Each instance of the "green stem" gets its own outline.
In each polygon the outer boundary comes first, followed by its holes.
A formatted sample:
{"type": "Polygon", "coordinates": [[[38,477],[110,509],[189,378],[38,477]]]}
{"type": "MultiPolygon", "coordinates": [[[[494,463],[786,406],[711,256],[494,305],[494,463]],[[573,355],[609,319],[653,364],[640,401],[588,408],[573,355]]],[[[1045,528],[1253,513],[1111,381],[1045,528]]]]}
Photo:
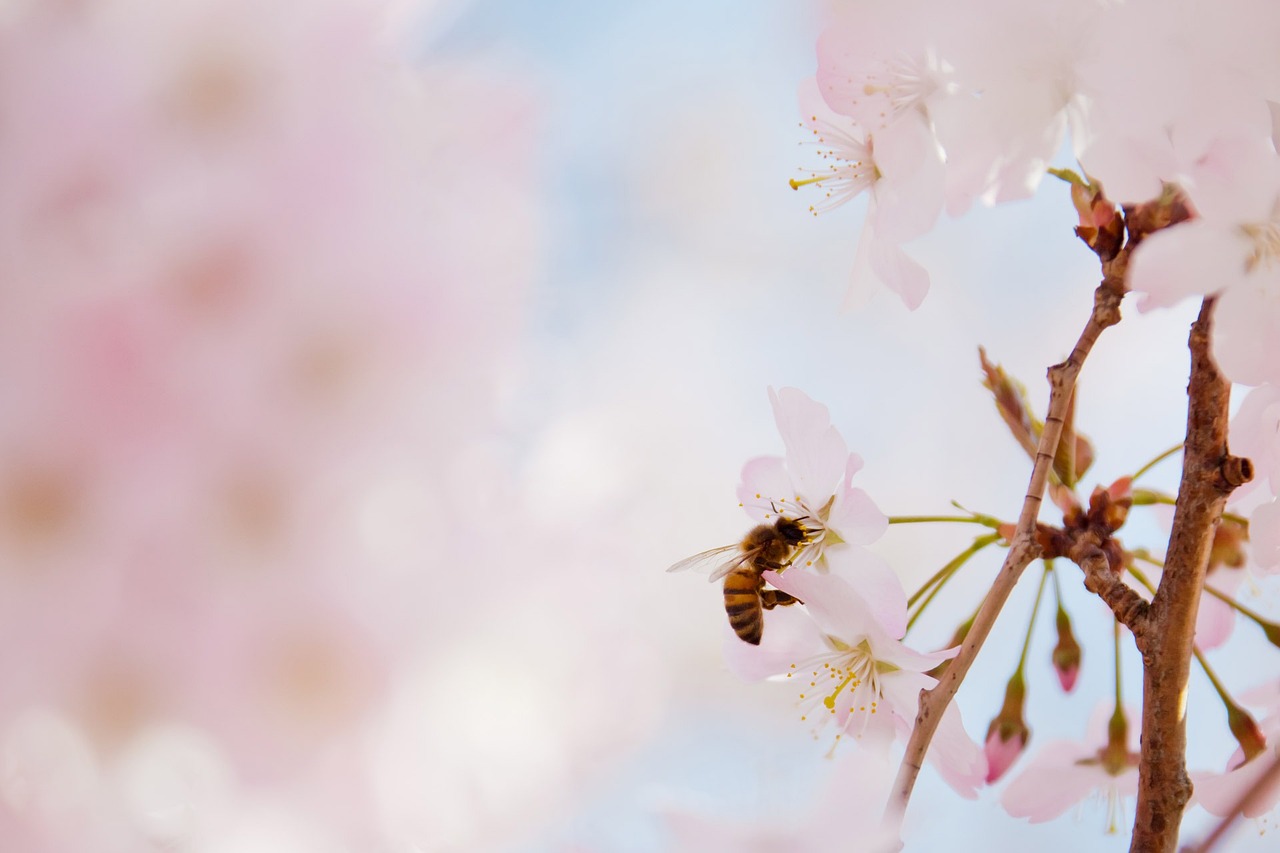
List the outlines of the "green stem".
{"type": "MultiPolygon", "coordinates": [[[[1242,615],[1254,622],[1261,628],[1269,641],[1276,645],[1280,646],[1280,624],[1271,621],[1225,594],[1206,583],[1203,587],[1204,591],[1230,606],[1242,615]]],[[[1145,575],[1130,564],[1128,568],[1131,574],[1145,587],[1154,594],[1154,586],[1145,575]]],[[[1143,551],[1134,551],[1131,555],[1163,569],[1162,563],[1143,551]]]]}
{"type": "Polygon", "coordinates": [[[1172,456],[1182,450],[1183,444],[1180,442],[1157,456],[1138,469],[1131,477],[1131,481],[1135,481],[1159,463],[1172,456]]]}
{"type": "Polygon", "coordinates": [[[928,593],[918,609],[908,622],[908,630],[927,607],[931,600],[957,570],[970,558],[984,548],[1000,539],[999,534],[989,534],[978,538],[966,549],[946,564],[920,587],[909,599],[908,607],[912,606],[924,595],[928,593]]]}
{"type": "Polygon", "coordinates": [[[1193,646],[1193,655],[1216,691],[1224,703],[1229,707],[1234,707],[1236,704],[1204,657],[1202,653],[1198,647],[1193,646]]]}
{"type": "Polygon", "coordinates": [[[1034,626],[1048,576],[1052,571],[1051,565],[1047,560],[1042,574],[1029,620],[1018,666],[1014,676],[1021,677],[1023,673],[1034,626]]]}
{"type": "Polygon", "coordinates": [[[1115,673],[1115,706],[1108,727],[1108,740],[1107,753],[1127,758],[1127,719],[1124,712],[1122,693],[1121,656],[1121,625],[1118,619],[1113,622],[1113,638],[1115,673]]]}
{"type": "MultiPolygon", "coordinates": [[[[1154,596],[1156,589],[1154,585],[1145,574],[1130,563],[1127,567],[1131,575],[1146,589],[1154,596]]],[[[1158,565],[1157,562],[1148,557],[1144,557],[1147,561],[1152,562],[1158,565]]]]}
{"type": "Polygon", "coordinates": [[[995,529],[1001,526],[1002,522],[989,516],[976,515],[964,516],[926,515],[916,516],[892,516],[888,518],[889,524],[899,524],[939,522],[974,523],[995,529]]]}
{"type": "Polygon", "coordinates": [[[908,606],[911,606],[932,587],[943,582],[965,562],[983,548],[999,540],[998,535],[990,534],[978,538],[966,549],[946,564],[925,582],[908,600],[908,606]]]}
{"type": "Polygon", "coordinates": [[[1113,721],[1118,717],[1123,718],[1122,684],[1121,669],[1121,651],[1120,622],[1116,619],[1113,630],[1113,637],[1115,672],[1115,710],[1113,714],[1113,721]]]}

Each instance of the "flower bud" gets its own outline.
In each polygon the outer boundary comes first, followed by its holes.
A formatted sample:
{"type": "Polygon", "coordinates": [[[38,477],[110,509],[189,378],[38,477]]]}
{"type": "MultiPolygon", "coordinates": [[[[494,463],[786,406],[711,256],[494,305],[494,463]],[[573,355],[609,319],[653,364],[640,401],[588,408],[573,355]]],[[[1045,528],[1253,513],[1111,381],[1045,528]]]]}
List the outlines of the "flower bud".
{"type": "Polygon", "coordinates": [[[1248,538],[1248,528],[1240,523],[1224,517],[1220,521],[1215,530],[1208,563],[1208,571],[1212,572],[1219,567],[1238,568],[1243,567],[1246,561],[1244,543],[1248,538]]]}
{"type": "Polygon", "coordinates": [[[1100,526],[1109,533],[1117,531],[1125,522],[1133,500],[1130,490],[1131,478],[1124,477],[1114,483],[1108,488],[1096,487],[1090,497],[1089,504],[1088,518],[1091,525],[1100,526]]]}
{"type": "Polygon", "coordinates": [[[986,781],[989,785],[995,782],[1007,771],[1024,749],[1031,733],[1023,718],[1025,687],[1020,670],[1008,682],[1004,703],[1000,712],[990,723],[984,748],[988,766],[986,781]]]}
{"type": "Polygon", "coordinates": [[[1249,713],[1235,704],[1229,704],[1228,709],[1228,722],[1230,730],[1237,741],[1244,755],[1244,763],[1252,759],[1262,752],[1266,746],[1266,738],[1257,723],[1249,713]]]}
{"type": "Polygon", "coordinates": [[[1071,186],[1071,198],[1079,218],[1079,224],[1075,229],[1078,236],[1104,261],[1115,258],[1123,239],[1125,228],[1124,221],[1117,207],[1105,197],[1100,185],[1073,182],[1071,186]]]}
{"type": "Polygon", "coordinates": [[[1058,641],[1052,653],[1052,662],[1064,692],[1069,693],[1073,690],[1081,664],[1082,651],[1073,634],[1069,617],[1065,610],[1059,607],[1056,618],[1058,637],[1058,641]]]}

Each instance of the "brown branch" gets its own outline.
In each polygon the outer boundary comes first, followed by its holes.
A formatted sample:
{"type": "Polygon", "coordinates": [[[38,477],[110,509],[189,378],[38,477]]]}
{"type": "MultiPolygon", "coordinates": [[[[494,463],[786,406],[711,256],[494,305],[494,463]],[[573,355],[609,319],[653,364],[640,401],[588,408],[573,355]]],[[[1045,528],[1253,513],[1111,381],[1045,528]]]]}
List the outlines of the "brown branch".
{"type": "Polygon", "coordinates": [[[1146,639],[1149,605],[1135,590],[1125,584],[1106,553],[1092,537],[1082,537],[1066,555],[1083,570],[1085,588],[1098,595],[1111,609],[1117,620],[1130,630],[1140,651],[1146,649],[1146,639]]]}
{"type": "Polygon", "coordinates": [[[1026,566],[1038,556],[1040,550],[1035,537],[1037,519],[1045,486],[1062,431],[1065,416],[1080,370],[1101,332],[1120,321],[1119,307],[1124,294],[1123,279],[1129,251],[1124,250],[1103,264],[1104,279],[1095,292],[1093,311],[1067,361],[1049,368],[1050,403],[1037,449],[1030,481],[1010,550],[957,655],[941,675],[936,687],[921,693],[917,717],[886,810],[886,819],[895,823],[905,811],[929,745],[943,714],[976,657],[1003,606],[1026,566]]]}
{"type": "Polygon", "coordinates": [[[1229,382],[1218,370],[1211,353],[1211,321],[1214,297],[1207,297],[1188,338],[1191,359],[1187,428],[1182,476],[1162,579],[1149,608],[1144,664],[1144,700],[1138,800],[1130,851],[1174,851],[1184,810],[1193,790],[1185,765],[1186,730],[1185,701],[1197,612],[1215,529],[1230,491],[1253,474],[1248,460],[1229,456],[1227,445],[1229,382]]]}
{"type": "Polygon", "coordinates": [[[1222,839],[1238,817],[1246,813],[1255,798],[1280,780],[1280,752],[1272,757],[1270,764],[1258,779],[1244,792],[1240,796],[1208,836],[1197,846],[1184,848],[1184,853],[1209,853],[1214,847],[1222,839]]]}

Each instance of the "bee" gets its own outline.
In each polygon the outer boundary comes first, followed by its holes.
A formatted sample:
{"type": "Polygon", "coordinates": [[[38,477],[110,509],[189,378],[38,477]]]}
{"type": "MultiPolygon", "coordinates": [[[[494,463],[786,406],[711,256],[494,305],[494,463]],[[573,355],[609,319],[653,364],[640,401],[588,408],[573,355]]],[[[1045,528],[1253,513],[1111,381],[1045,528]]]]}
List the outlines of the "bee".
{"type": "Polygon", "coordinates": [[[773,525],[758,525],[746,534],[740,543],[712,549],[679,561],[666,571],[673,572],[699,567],[714,566],[709,580],[724,579],[723,588],[724,606],[731,626],[740,639],[752,645],[759,645],[763,631],[763,610],[804,602],[783,591],[765,587],[764,571],[781,571],[791,564],[797,549],[809,542],[810,530],[795,520],[780,516],[773,525]]]}

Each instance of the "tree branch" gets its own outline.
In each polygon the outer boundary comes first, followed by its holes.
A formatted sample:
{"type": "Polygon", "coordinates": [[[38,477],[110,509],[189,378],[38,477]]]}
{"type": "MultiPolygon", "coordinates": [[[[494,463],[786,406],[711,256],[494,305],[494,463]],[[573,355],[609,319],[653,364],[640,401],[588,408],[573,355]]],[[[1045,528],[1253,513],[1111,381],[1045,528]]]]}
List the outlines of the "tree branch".
{"type": "Polygon", "coordinates": [[[1132,853],[1175,850],[1183,811],[1193,791],[1185,766],[1186,729],[1185,702],[1197,611],[1215,529],[1230,491],[1253,475],[1249,460],[1230,456],[1227,446],[1230,383],[1218,370],[1211,353],[1211,321],[1214,298],[1206,297],[1188,340],[1191,357],[1187,427],[1182,475],[1163,576],[1149,608],[1144,660],[1144,689],[1142,741],[1137,808],[1131,846],[1132,853]]]}
{"type": "Polygon", "coordinates": [[[1051,468],[1077,378],[1089,353],[1102,331],[1120,321],[1119,307],[1124,294],[1124,274],[1129,252],[1124,250],[1103,263],[1104,278],[1095,292],[1093,311],[1067,361],[1049,368],[1050,403],[1038,445],[1028,488],[1010,550],[957,655],[945,669],[935,687],[921,693],[918,713],[894,787],[886,807],[886,818],[891,821],[899,819],[905,811],[929,745],[943,714],[976,657],[1003,606],[1026,566],[1040,554],[1035,536],[1037,519],[1048,475],[1051,468]]]}
{"type": "Polygon", "coordinates": [[[1098,595],[1111,609],[1117,620],[1129,629],[1140,651],[1146,649],[1149,605],[1136,591],[1124,583],[1119,573],[1115,570],[1102,547],[1090,537],[1082,537],[1066,555],[1083,570],[1085,588],[1098,595]]]}

